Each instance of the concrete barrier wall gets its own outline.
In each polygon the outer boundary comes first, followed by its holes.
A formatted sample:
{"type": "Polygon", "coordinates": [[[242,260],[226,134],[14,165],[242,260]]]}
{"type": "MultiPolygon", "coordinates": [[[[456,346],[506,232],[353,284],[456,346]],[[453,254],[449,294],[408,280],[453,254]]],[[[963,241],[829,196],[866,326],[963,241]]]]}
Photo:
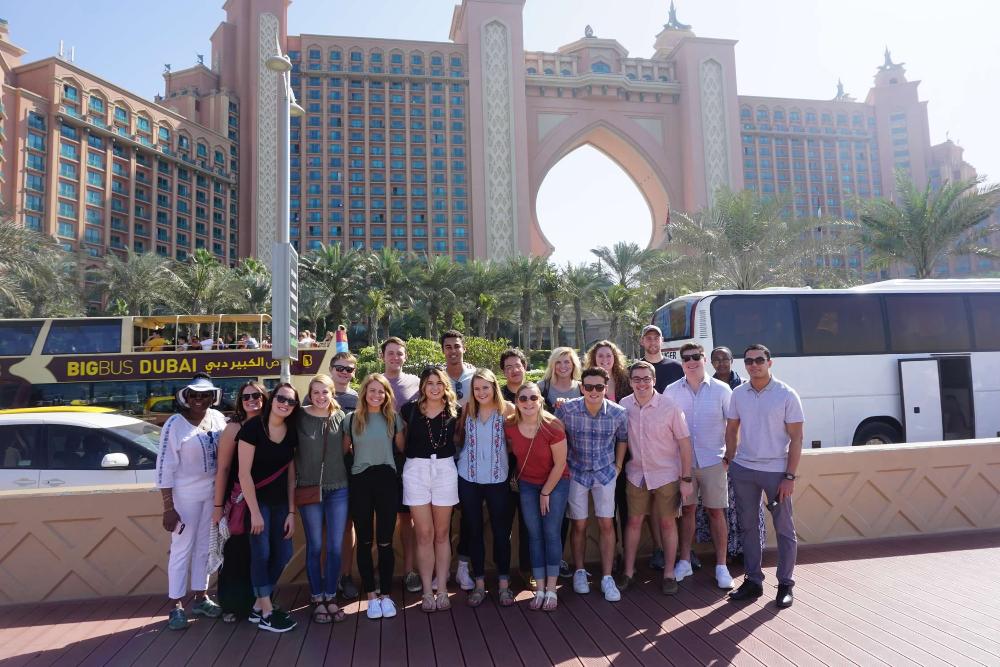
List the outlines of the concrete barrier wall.
{"type": "MultiPolygon", "coordinates": [[[[1000,440],[969,441],[811,450],[804,452],[794,499],[797,530],[801,544],[827,543],[968,530],[1000,528],[1000,440]]],[[[160,493],[149,486],[129,486],[0,492],[0,604],[142,594],[165,594],[169,534],[162,529],[160,493]]],[[[294,557],[284,576],[288,581],[305,581],[301,526],[296,534],[294,557]]],[[[588,539],[588,557],[597,561],[596,530],[588,539]]]]}

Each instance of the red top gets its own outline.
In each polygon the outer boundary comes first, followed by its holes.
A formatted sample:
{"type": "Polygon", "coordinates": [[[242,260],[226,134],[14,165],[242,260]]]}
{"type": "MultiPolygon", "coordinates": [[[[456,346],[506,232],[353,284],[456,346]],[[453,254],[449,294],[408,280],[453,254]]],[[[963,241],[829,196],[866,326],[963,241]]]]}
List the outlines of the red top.
{"type": "MultiPolygon", "coordinates": [[[[565,441],[566,436],[563,424],[558,419],[546,425],[542,426],[535,437],[533,446],[532,439],[525,437],[514,423],[506,423],[505,428],[506,437],[517,460],[517,469],[512,472],[520,479],[529,483],[541,485],[546,482],[554,464],[551,448],[554,443],[565,441]],[[529,453],[530,447],[530,456],[526,463],[525,458],[529,453]]],[[[568,465],[563,469],[562,478],[570,478],[568,465]]]]}

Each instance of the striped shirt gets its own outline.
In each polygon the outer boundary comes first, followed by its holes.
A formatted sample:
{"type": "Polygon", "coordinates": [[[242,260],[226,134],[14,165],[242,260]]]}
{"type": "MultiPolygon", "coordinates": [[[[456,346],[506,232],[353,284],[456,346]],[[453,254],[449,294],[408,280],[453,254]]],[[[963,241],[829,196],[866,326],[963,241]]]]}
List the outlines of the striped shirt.
{"type": "Polygon", "coordinates": [[[705,375],[697,391],[693,391],[685,376],[665,387],[664,394],[672,399],[684,413],[691,436],[694,455],[693,467],[700,468],[721,464],[725,449],[726,413],[729,407],[732,391],[725,383],[705,375]]]}

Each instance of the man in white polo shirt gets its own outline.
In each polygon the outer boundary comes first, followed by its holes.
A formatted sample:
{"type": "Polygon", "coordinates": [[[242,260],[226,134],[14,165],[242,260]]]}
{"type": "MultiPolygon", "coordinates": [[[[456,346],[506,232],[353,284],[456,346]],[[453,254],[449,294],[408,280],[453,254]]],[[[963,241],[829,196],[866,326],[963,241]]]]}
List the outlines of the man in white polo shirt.
{"type": "Polygon", "coordinates": [[[733,390],[727,417],[725,464],[731,463],[728,474],[732,477],[736,505],[743,531],[744,562],[746,574],[743,584],[728,597],[734,601],[751,601],[763,595],[762,555],[756,531],[761,494],[765,495],[777,535],[778,557],[777,571],[778,585],[776,604],[781,609],[793,604],[793,572],[796,558],[797,546],[791,501],[802,447],[804,417],[800,399],[795,390],[773,377],[770,370],[773,363],[769,349],[761,344],[754,344],[744,351],[744,362],[751,380],[733,390]]]}
{"type": "Polygon", "coordinates": [[[684,504],[680,529],[679,552],[684,558],[678,561],[675,570],[675,577],[679,582],[694,572],[687,558],[693,543],[696,525],[696,512],[699,494],[707,513],[716,557],[715,577],[719,588],[731,589],[733,582],[726,564],[728,532],[725,512],[729,505],[727,466],[722,460],[725,452],[726,412],[733,392],[727,384],[708,376],[705,349],[697,343],[687,343],[681,346],[679,353],[685,376],[667,386],[664,392],[684,413],[691,436],[694,458],[692,471],[695,491],[684,504]]]}

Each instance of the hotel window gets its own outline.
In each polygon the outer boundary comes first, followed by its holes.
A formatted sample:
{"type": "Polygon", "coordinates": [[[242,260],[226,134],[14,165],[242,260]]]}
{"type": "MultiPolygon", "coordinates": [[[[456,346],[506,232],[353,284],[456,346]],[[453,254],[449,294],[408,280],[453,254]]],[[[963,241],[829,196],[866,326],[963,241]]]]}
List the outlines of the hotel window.
{"type": "MultiPolygon", "coordinates": [[[[36,174],[27,174],[25,178],[25,188],[30,190],[43,191],[44,189],[44,182],[42,177],[36,174]]],[[[61,195],[63,186],[73,187],[69,184],[60,182],[60,193],[61,195]]],[[[72,196],[75,196],[75,188],[72,196]]]]}
{"type": "MultiPolygon", "coordinates": [[[[79,172],[75,164],[61,161],[59,171],[60,176],[76,180],[79,172]]],[[[29,153],[27,157],[27,166],[34,169],[43,170],[44,166],[40,156],[29,153]]]]}
{"type": "Polygon", "coordinates": [[[136,124],[138,131],[149,132],[151,127],[150,120],[147,118],[142,116],[138,116],[136,124]]]}
{"type": "MultiPolygon", "coordinates": [[[[39,151],[44,151],[44,137],[40,135],[29,132],[26,139],[27,147],[39,151]]],[[[61,146],[72,148],[76,151],[75,147],[64,144],[61,146]]]]}
{"type": "Polygon", "coordinates": [[[331,50],[329,53],[329,60],[338,62],[341,61],[342,55],[339,50],[331,50]]]}
{"type": "Polygon", "coordinates": [[[64,237],[71,238],[76,238],[76,233],[75,226],[70,223],[60,221],[57,226],[57,234],[64,237]]]}
{"type": "Polygon", "coordinates": [[[68,84],[64,84],[64,89],[63,94],[64,98],[75,101],[79,100],[78,99],[78,92],[77,88],[73,86],[68,84]]]}
{"type": "Polygon", "coordinates": [[[43,210],[42,205],[42,199],[39,195],[27,194],[25,196],[25,207],[27,210],[40,212],[43,210]]]}
{"type": "Polygon", "coordinates": [[[28,117],[28,124],[29,128],[45,131],[46,127],[46,123],[44,117],[34,112],[29,112],[28,117]]]}

